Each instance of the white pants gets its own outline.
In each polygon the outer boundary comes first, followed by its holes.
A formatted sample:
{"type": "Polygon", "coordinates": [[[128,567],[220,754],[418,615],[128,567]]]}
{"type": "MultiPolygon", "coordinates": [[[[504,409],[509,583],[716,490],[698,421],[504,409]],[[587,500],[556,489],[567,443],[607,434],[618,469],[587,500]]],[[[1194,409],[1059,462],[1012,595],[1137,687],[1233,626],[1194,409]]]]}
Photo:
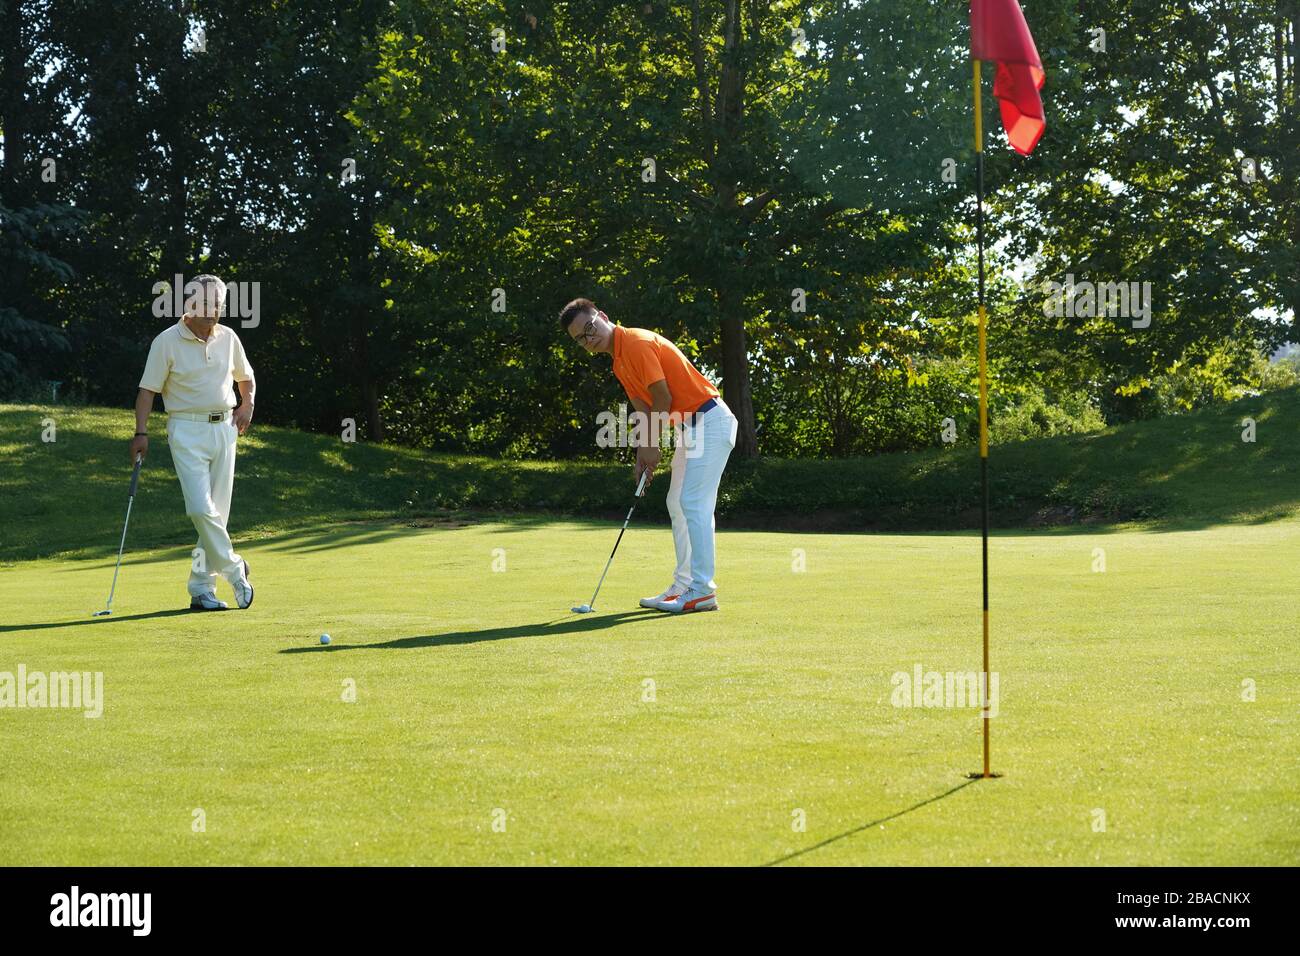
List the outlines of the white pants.
{"type": "Polygon", "coordinates": [[[200,422],[168,418],[167,429],[171,453],[184,496],[186,512],[193,522],[198,533],[198,543],[192,558],[188,589],[191,596],[214,591],[218,574],[232,580],[242,568],[242,559],[234,550],[226,529],[233,485],[236,454],[237,430],[227,415],[226,421],[216,423],[200,422]]]}
{"type": "Polygon", "coordinates": [[[736,440],[738,422],[727,406],[719,398],[715,407],[695,418],[695,424],[678,426],[675,434],[676,444],[671,469],[671,481],[666,501],[671,518],[677,565],[674,576],[674,585],[682,590],[690,588],[710,594],[715,590],[714,573],[715,567],[714,512],[720,479],[736,440]]]}

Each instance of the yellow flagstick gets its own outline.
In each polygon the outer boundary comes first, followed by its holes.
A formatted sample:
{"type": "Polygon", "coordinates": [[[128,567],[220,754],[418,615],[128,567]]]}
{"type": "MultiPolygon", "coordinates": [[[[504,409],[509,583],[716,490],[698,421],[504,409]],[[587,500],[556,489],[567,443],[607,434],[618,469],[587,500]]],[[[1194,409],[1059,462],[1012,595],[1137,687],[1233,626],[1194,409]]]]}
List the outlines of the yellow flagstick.
{"type": "Polygon", "coordinates": [[[981,60],[974,58],[975,143],[977,162],[977,218],[978,286],[979,412],[982,514],[982,595],[983,665],[981,687],[981,722],[983,730],[983,778],[993,777],[990,767],[989,656],[989,580],[988,557],[989,520],[987,403],[988,393],[986,348],[987,320],[985,302],[983,180],[984,167],[982,113],[981,60]]]}

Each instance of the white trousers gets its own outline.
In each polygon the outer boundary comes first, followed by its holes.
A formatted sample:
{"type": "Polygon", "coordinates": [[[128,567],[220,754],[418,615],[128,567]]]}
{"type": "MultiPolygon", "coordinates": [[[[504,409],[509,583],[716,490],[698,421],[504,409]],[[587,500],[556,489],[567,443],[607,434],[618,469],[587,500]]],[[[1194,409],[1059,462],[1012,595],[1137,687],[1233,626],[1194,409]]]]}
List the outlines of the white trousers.
{"type": "Polygon", "coordinates": [[[695,424],[678,426],[675,434],[676,444],[671,469],[671,481],[666,501],[671,518],[677,565],[674,575],[674,585],[681,589],[691,588],[710,594],[716,589],[714,578],[715,565],[714,512],[720,479],[736,440],[738,422],[724,402],[718,398],[716,406],[695,419],[695,424]]]}
{"type": "Polygon", "coordinates": [[[188,588],[191,597],[214,591],[218,574],[231,580],[242,567],[242,559],[234,550],[226,528],[229,514],[235,467],[237,430],[227,415],[227,420],[219,423],[198,422],[169,418],[167,427],[170,449],[185,501],[186,512],[193,522],[198,533],[198,543],[192,557],[188,588]]]}

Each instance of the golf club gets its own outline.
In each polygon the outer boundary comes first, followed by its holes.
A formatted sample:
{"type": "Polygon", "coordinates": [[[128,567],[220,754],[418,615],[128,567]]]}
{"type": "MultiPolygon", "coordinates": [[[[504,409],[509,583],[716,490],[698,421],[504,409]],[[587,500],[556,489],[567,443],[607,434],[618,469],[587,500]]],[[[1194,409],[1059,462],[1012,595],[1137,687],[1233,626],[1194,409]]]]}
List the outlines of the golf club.
{"type": "Polygon", "coordinates": [[[642,495],[650,471],[643,471],[635,495],[608,561],[598,583],[590,603],[570,608],[575,613],[590,613],[594,611],[594,603],[625,531],[635,508],[637,499],[642,495]]]}
{"type": "Polygon", "coordinates": [[[126,534],[134,498],[136,492],[143,459],[143,455],[137,454],[130,484],[127,510],[112,583],[109,594],[106,608],[92,614],[96,617],[111,615],[111,608],[124,547],[126,534]]]}

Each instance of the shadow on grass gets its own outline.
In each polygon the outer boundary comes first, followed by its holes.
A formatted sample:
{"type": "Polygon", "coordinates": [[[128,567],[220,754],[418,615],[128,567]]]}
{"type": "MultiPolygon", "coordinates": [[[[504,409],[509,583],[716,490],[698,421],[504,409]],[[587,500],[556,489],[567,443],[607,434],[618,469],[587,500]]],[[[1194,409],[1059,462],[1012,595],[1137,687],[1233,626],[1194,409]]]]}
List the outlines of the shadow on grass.
{"type": "MultiPolygon", "coordinates": [[[[453,524],[441,521],[431,524],[415,523],[405,517],[392,519],[356,520],[345,519],[333,522],[315,523],[270,534],[241,534],[237,529],[232,535],[236,548],[291,554],[314,552],[361,545],[379,544],[408,535],[414,531],[431,529],[452,530],[470,526],[468,522],[453,524]]],[[[194,544],[177,545],[173,544],[139,545],[150,553],[130,555],[131,547],[128,541],[128,554],[123,560],[122,567],[190,561],[194,544]]],[[[97,555],[75,560],[103,560],[110,567],[115,561],[115,549],[101,556],[97,555]]],[[[75,571],[82,570],[74,564],[56,570],[75,571]]]]}
{"type": "Polygon", "coordinates": [[[337,644],[284,648],[279,654],[325,653],[370,649],[411,649],[468,644],[508,639],[549,636],[599,631],[633,620],[644,620],[652,617],[667,618],[671,616],[649,609],[610,614],[573,615],[553,621],[534,624],[400,638],[388,641],[364,644],[337,644]]]}
{"type": "MultiPolygon", "coordinates": [[[[568,518],[546,515],[482,514],[450,516],[398,516],[371,518],[348,518],[307,524],[270,533],[235,530],[231,535],[237,548],[288,554],[310,553],[355,546],[380,544],[423,531],[449,532],[470,528],[494,534],[514,534],[551,526],[558,521],[597,529],[621,522],[621,516],[608,520],[568,518]]],[[[189,563],[194,544],[156,543],[140,544],[138,548],[149,553],[131,555],[132,545],[128,540],[128,552],[121,565],[125,567],[182,561],[189,563]]],[[[102,553],[66,556],[69,561],[104,561],[110,568],[116,559],[116,545],[102,553]]],[[[54,570],[66,572],[85,570],[77,564],[70,563],[54,570]]],[[[183,514],[177,528],[187,524],[183,514]]]]}
{"type": "Polygon", "coordinates": [[[978,781],[976,779],[969,779],[942,793],[919,802],[911,806],[887,816],[869,822],[831,837],[811,846],[782,856],[761,865],[765,867],[776,866],[812,852],[899,817],[949,796],[978,781]]]}
{"type": "MultiPolygon", "coordinates": [[[[512,512],[519,508],[573,510],[589,516],[616,511],[626,495],[613,493],[606,481],[578,482],[576,476],[593,475],[606,479],[625,470],[615,462],[528,463],[440,454],[366,443],[340,444],[338,437],[260,426],[239,443],[234,512],[237,542],[248,528],[279,532],[322,523],[327,513],[333,521],[385,516],[423,526],[430,511],[441,517],[470,506],[512,512]]],[[[12,445],[0,484],[0,561],[25,560],[73,552],[90,558],[114,554],[120,535],[131,470],[126,449],[132,429],[130,410],[67,406],[0,406],[0,444],[12,445]],[[58,443],[38,441],[43,420],[53,415],[59,422],[58,443]]],[[[127,546],[136,548],[175,547],[191,537],[164,430],[159,429],[142,472],[127,546]]],[[[304,545],[310,549],[345,546],[350,538],[333,536],[304,545]]],[[[370,527],[370,541],[382,540],[387,533],[370,527]]]]}
{"type": "MultiPolygon", "coordinates": [[[[508,535],[548,529],[563,524],[587,530],[609,530],[614,534],[622,518],[579,518],[574,516],[473,512],[451,521],[401,518],[356,519],[312,524],[269,534],[233,535],[237,548],[264,551],[284,557],[356,546],[381,544],[423,531],[453,531],[472,526],[481,533],[508,535]]],[[[989,539],[1080,537],[1090,538],[1125,533],[1163,534],[1204,530],[1215,523],[1197,519],[1169,519],[1160,523],[1114,524],[1087,523],[1030,528],[996,527],[996,513],[989,539]]],[[[977,545],[980,537],[979,528],[940,530],[866,530],[854,527],[785,529],[719,518],[718,531],[724,534],[732,533],[811,536],[824,535],[881,536],[899,538],[947,540],[977,545]]],[[[139,546],[146,552],[123,557],[122,568],[190,561],[193,545],[156,544],[139,546]]],[[[56,573],[83,573],[83,562],[95,561],[110,569],[115,561],[115,547],[100,554],[71,554],[63,556],[64,564],[50,569],[56,573]]],[[[1236,519],[1238,527],[1257,526],[1291,518],[1290,514],[1267,514],[1236,519]]],[[[665,522],[634,519],[628,529],[669,527],[665,522]]]]}
{"type": "Polygon", "coordinates": [[[68,627],[78,627],[91,624],[98,625],[120,622],[169,617],[194,613],[187,609],[173,609],[130,615],[94,617],[88,613],[85,619],[68,621],[13,625],[0,625],[0,633],[17,631],[54,629],[68,627]]]}

